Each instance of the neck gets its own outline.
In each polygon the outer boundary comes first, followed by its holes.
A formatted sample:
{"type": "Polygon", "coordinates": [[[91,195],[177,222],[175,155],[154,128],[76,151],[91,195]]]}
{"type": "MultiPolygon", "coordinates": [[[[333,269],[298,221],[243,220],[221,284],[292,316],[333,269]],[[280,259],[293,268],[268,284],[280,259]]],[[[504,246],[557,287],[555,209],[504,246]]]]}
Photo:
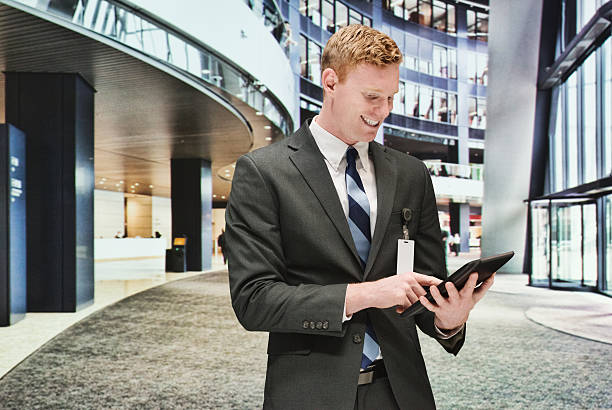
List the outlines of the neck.
{"type": "Polygon", "coordinates": [[[324,100],[324,104],[322,109],[315,119],[316,123],[321,127],[334,136],[342,141],[346,144],[351,146],[358,142],[345,137],[337,126],[337,121],[333,121],[333,116],[330,111],[331,111],[324,100]]]}

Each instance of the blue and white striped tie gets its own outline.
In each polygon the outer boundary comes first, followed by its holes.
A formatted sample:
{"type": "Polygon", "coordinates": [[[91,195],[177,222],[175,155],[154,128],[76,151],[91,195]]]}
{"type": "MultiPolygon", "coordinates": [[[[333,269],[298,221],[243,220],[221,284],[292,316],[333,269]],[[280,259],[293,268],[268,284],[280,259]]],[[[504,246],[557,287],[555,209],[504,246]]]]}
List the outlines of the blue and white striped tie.
{"type": "MultiPolygon", "coordinates": [[[[365,269],[371,243],[370,216],[370,209],[369,202],[364,189],[363,184],[356,168],[356,159],[358,154],[355,148],[349,147],[346,153],[347,165],[345,175],[349,206],[348,224],[363,268],[365,269]]],[[[374,330],[369,321],[366,324],[366,332],[363,351],[362,355],[361,368],[365,369],[379,356],[380,350],[374,330]]]]}

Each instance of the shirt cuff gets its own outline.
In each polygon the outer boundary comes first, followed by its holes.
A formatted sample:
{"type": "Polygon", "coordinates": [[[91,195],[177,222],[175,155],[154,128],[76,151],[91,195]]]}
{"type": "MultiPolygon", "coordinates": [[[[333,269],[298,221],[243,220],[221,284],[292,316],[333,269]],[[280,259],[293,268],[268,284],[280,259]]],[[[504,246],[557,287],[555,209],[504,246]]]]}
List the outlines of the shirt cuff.
{"type": "MultiPolygon", "coordinates": [[[[343,323],[351,319],[352,318],[352,314],[351,316],[347,316],[346,311],[346,293],[345,295],[345,299],[344,303],[343,314],[342,323],[343,323]]],[[[347,287],[348,289],[348,286],[347,287]]]]}
{"type": "Polygon", "coordinates": [[[434,327],[439,339],[445,340],[449,339],[453,337],[463,330],[465,324],[464,324],[459,327],[446,332],[441,331],[434,323],[434,327]]]}

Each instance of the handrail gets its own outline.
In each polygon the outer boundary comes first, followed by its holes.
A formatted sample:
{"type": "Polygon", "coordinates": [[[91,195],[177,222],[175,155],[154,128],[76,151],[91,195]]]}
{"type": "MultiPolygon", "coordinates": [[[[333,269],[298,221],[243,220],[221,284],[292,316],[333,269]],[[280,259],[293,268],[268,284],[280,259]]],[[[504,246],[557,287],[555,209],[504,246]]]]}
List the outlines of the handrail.
{"type": "Polygon", "coordinates": [[[136,10],[119,1],[109,0],[74,0],[72,5],[62,2],[60,7],[54,3],[40,2],[36,0],[14,0],[21,4],[66,20],[76,25],[125,45],[208,84],[215,86],[241,100],[271,121],[287,136],[291,131],[292,121],[290,116],[260,82],[184,34],[160,22],[140,9],[136,10]]]}

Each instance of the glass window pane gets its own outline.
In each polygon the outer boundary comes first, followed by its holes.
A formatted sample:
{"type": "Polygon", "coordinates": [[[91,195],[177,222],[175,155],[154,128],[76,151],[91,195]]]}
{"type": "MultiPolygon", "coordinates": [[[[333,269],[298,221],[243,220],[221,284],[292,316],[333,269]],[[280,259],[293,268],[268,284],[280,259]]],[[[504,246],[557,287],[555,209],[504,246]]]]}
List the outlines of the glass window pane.
{"type": "Polygon", "coordinates": [[[358,12],[356,10],[350,9],[349,10],[349,24],[361,24],[362,22],[362,15],[358,12]]]}
{"type": "Polygon", "coordinates": [[[451,34],[455,34],[456,32],[456,23],[455,10],[455,6],[448,3],[447,8],[447,32],[451,34]]]}
{"type": "Polygon", "coordinates": [[[596,142],[596,103],[597,99],[596,92],[596,53],[592,53],[590,57],[585,61],[582,67],[583,77],[583,113],[582,117],[583,121],[583,173],[584,179],[583,183],[591,182],[597,179],[596,142]]]}
{"type": "Polygon", "coordinates": [[[365,16],[363,18],[363,24],[367,26],[372,27],[372,20],[369,18],[365,16]]]}
{"type": "Polygon", "coordinates": [[[477,70],[478,84],[487,85],[488,81],[488,56],[485,54],[477,54],[477,70]]]}
{"type": "Polygon", "coordinates": [[[605,202],[604,218],[605,230],[605,247],[604,251],[606,256],[606,270],[605,274],[606,282],[606,287],[608,291],[608,294],[612,294],[612,195],[607,195],[605,202]]]}
{"type": "Polygon", "coordinates": [[[554,109],[556,109],[556,117],[554,135],[552,144],[553,154],[552,166],[553,180],[553,192],[561,191],[565,189],[563,182],[564,163],[563,158],[563,126],[565,114],[563,108],[563,97],[562,92],[563,88],[559,87],[557,91],[557,102],[554,109]]]}
{"type": "MultiPolygon", "coordinates": [[[[603,116],[604,122],[603,130],[604,162],[604,169],[603,176],[612,175],[612,115],[609,114],[612,112],[612,38],[608,38],[605,43],[603,48],[604,52],[604,83],[603,112],[608,114],[603,116]]],[[[612,265],[609,265],[611,272],[612,270],[612,265]]]]}
{"type": "Polygon", "coordinates": [[[449,123],[456,125],[457,123],[457,95],[455,94],[450,93],[449,96],[448,107],[449,105],[449,123]]]}
{"type": "Polygon", "coordinates": [[[448,74],[447,53],[446,48],[433,45],[433,75],[447,78],[448,74]]]}
{"type": "Polygon", "coordinates": [[[577,82],[576,71],[568,78],[567,85],[567,148],[566,150],[567,154],[568,180],[568,188],[575,187],[578,183],[578,172],[576,159],[578,156],[577,121],[577,112],[578,108],[577,103],[577,82]]]}
{"type": "Polygon", "coordinates": [[[311,16],[311,19],[314,24],[318,26],[321,26],[321,7],[320,0],[308,0],[308,15],[311,16]]]}
{"type": "Polygon", "coordinates": [[[335,25],[337,30],[348,25],[348,8],[342,3],[338,1],[336,1],[336,13],[335,15],[336,23],[335,25]]]}
{"type": "Polygon", "coordinates": [[[333,3],[328,0],[323,0],[322,20],[322,24],[321,22],[322,27],[333,33],[334,31],[334,12],[333,3]]]}
{"type": "Polygon", "coordinates": [[[454,79],[458,78],[457,77],[457,53],[456,49],[448,49],[448,64],[449,78],[454,79]]]}
{"type": "Polygon", "coordinates": [[[438,122],[444,122],[444,123],[448,122],[448,108],[447,97],[446,92],[438,91],[434,91],[434,109],[435,115],[434,120],[438,122]]]}
{"type": "Polygon", "coordinates": [[[419,22],[418,5],[418,1],[416,0],[405,0],[404,3],[404,19],[418,24],[419,22]]]}
{"type": "Polygon", "coordinates": [[[432,64],[430,61],[422,59],[420,59],[419,62],[419,71],[422,73],[430,75],[432,74],[432,64]]]}
{"type": "Polygon", "coordinates": [[[400,81],[398,85],[399,89],[398,94],[397,92],[394,96],[393,108],[392,112],[397,114],[404,115],[405,113],[405,83],[400,81]]]}
{"type": "Polygon", "coordinates": [[[467,26],[468,38],[472,38],[473,39],[475,38],[476,28],[476,15],[475,11],[467,10],[467,26]]]}
{"type": "Polygon", "coordinates": [[[433,14],[433,27],[438,30],[442,31],[446,31],[446,5],[443,1],[434,1],[433,14]]]}
{"type": "Polygon", "coordinates": [[[556,258],[553,258],[553,264],[552,277],[553,281],[562,282],[572,282],[577,283],[582,281],[582,258],[581,254],[582,240],[582,218],[580,205],[573,206],[552,206],[555,211],[552,218],[556,218],[556,237],[554,243],[556,250],[556,258]]]}
{"type": "Polygon", "coordinates": [[[484,15],[480,13],[478,13],[477,26],[476,31],[477,29],[477,39],[481,41],[487,42],[488,40],[488,15],[484,15]]]}
{"type": "Polygon", "coordinates": [[[597,286],[597,219],[596,204],[586,204],[582,206],[583,210],[583,284],[586,286],[597,286]]]}
{"type": "Polygon", "coordinates": [[[468,83],[476,83],[477,71],[476,64],[477,66],[476,59],[477,61],[476,54],[474,53],[468,53],[470,52],[466,53],[467,67],[468,83]]]}
{"type": "Polygon", "coordinates": [[[477,102],[477,108],[478,128],[482,129],[486,129],[486,100],[484,99],[478,99],[477,102]]]}
{"type": "Polygon", "coordinates": [[[403,7],[403,0],[392,0],[390,3],[390,8],[393,12],[394,15],[401,18],[404,18],[403,13],[404,8],[403,7]]]}
{"type": "Polygon", "coordinates": [[[300,57],[300,73],[302,77],[307,78],[308,78],[307,52],[307,40],[304,36],[300,35],[299,39],[300,57]]]}
{"type": "Polygon", "coordinates": [[[406,115],[416,117],[418,117],[419,113],[419,104],[418,85],[411,83],[405,83],[405,105],[406,115]]]}
{"type": "Polygon", "coordinates": [[[533,251],[532,258],[532,266],[531,279],[533,283],[547,283],[549,275],[549,260],[548,256],[549,252],[549,225],[548,208],[532,205],[531,213],[532,217],[532,247],[533,251]]]}
{"type": "Polygon", "coordinates": [[[420,117],[428,120],[432,120],[433,108],[433,90],[430,88],[421,86],[420,89],[419,108],[420,106],[419,113],[420,117]]]}
{"type": "Polygon", "coordinates": [[[322,48],[315,43],[309,40],[308,55],[309,79],[316,84],[320,84],[321,80],[320,65],[321,49],[322,48]]]}
{"type": "Polygon", "coordinates": [[[305,15],[303,16],[308,16],[308,1],[306,0],[300,0],[299,3],[299,10],[300,14],[305,15]]]}
{"type": "Polygon", "coordinates": [[[477,125],[477,105],[476,98],[472,97],[468,97],[468,109],[469,117],[468,115],[469,126],[472,127],[476,127],[477,125]]]}
{"type": "Polygon", "coordinates": [[[422,0],[421,1],[419,5],[419,23],[425,26],[431,26],[432,20],[432,7],[430,3],[426,1],[422,0]]]}

